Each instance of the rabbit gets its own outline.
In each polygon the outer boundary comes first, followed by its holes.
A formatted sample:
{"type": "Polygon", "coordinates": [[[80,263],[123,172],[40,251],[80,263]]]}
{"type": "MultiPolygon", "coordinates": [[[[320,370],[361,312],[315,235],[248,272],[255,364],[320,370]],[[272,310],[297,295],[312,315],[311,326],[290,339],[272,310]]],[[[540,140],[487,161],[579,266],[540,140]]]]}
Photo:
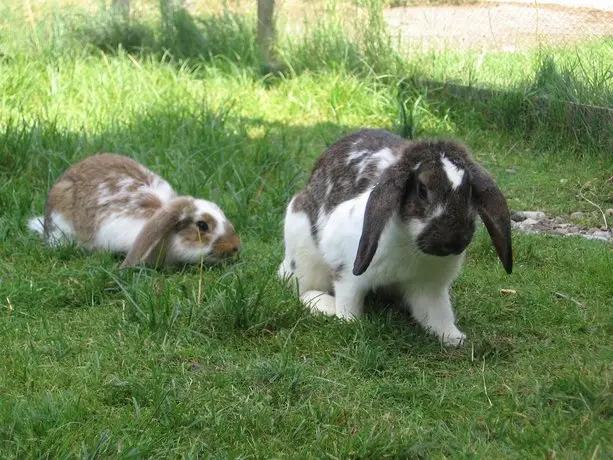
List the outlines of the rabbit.
{"type": "Polygon", "coordinates": [[[276,273],[283,281],[297,283],[301,301],[313,310],[350,320],[361,316],[366,293],[382,289],[399,294],[417,322],[445,345],[456,346],[465,342],[467,336],[456,327],[449,291],[461,268],[467,248],[474,234],[477,214],[481,217],[506,272],[512,274],[512,248],[510,215],[506,199],[486,170],[475,162],[464,145],[454,140],[408,140],[382,129],[365,128],[347,135],[329,146],[316,163],[305,187],[291,198],[286,209],[284,221],[285,256],[276,273]]]}
{"type": "Polygon", "coordinates": [[[241,243],[232,224],[217,205],[209,201],[188,196],[179,196],[165,180],[134,160],[122,155],[110,153],[99,153],[84,159],[68,168],[57,180],[49,192],[45,206],[44,216],[31,218],[28,222],[29,229],[40,234],[50,246],[57,246],[66,242],[74,242],[87,249],[108,251],[125,255],[121,268],[132,266],[143,262],[149,266],[200,263],[214,263],[233,256],[239,252],[241,243]]]}

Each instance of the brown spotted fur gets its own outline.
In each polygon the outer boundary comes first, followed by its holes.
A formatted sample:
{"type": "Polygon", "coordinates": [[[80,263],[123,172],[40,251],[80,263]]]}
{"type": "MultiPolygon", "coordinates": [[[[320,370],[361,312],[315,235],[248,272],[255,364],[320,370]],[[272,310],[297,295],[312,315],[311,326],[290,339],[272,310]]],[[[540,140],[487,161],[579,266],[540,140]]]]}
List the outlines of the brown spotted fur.
{"type": "MultiPolygon", "coordinates": [[[[193,197],[176,197],[165,205],[155,194],[144,192],[142,188],[151,185],[158,176],[136,161],[124,156],[110,153],[99,153],[86,158],[67,169],[57,180],[49,192],[46,202],[43,229],[44,238],[48,238],[50,233],[51,213],[58,212],[74,226],[78,243],[87,244],[95,239],[95,234],[101,223],[110,215],[123,214],[148,220],[121,266],[126,267],[146,259],[150,264],[163,255],[166,238],[171,230],[176,230],[184,243],[196,246],[206,246],[210,244],[213,232],[217,224],[214,218],[206,213],[195,218],[191,215],[195,210],[193,197]],[[100,183],[105,185],[110,198],[103,204],[99,204],[100,194],[100,183]],[[209,231],[200,231],[196,225],[197,220],[204,220],[209,226],[209,231]],[[120,181],[130,178],[133,182],[122,187],[120,181]]],[[[231,224],[226,222],[227,229],[215,243],[211,253],[218,258],[232,256],[240,250],[240,240],[231,224]]]]}
{"type": "Polygon", "coordinates": [[[132,159],[119,155],[108,153],[100,153],[86,158],[67,169],[57,180],[49,192],[45,206],[44,233],[45,239],[49,236],[52,211],[59,212],[74,225],[79,243],[86,244],[93,240],[96,230],[101,222],[111,214],[124,213],[137,217],[150,218],[162,204],[155,195],[143,193],[139,201],[134,201],[128,196],[118,196],[102,206],[98,205],[100,183],[106,184],[110,193],[116,193],[120,190],[119,182],[123,179],[130,178],[135,182],[126,188],[126,192],[135,192],[141,187],[150,185],[156,175],[132,159]]]}

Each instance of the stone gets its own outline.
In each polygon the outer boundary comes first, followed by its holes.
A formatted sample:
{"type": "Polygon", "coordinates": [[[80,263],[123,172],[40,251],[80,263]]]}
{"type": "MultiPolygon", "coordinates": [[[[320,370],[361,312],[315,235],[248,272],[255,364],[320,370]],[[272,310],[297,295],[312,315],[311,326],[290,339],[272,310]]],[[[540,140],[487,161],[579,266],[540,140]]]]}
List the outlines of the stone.
{"type": "Polygon", "coordinates": [[[519,211],[520,212],[515,211],[511,211],[510,216],[512,221],[516,222],[520,222],[524,220],[525,220],[525,218],[523,214],[523,212],[519,211]]]}
{"type": "Polygon", "coordinates": [[[537,221],[542,220],[546,218],[546,214],[544,212],[536,211],[525,211],[521,214],[527,219],[532,219],[537,221]]]}
{"type": "Polygon", "coordinates": [[[538,223],[538,220],[537,220],[530,218],[526,218],[526,219],[522,221],[520,225],[523,227],[527,227],[532,226],[538,223]]]}
{"type": "Polygon", "coordinates": [[[573,212],[570,216],[571,219],[580,219],[586,216],[585,215],[583,212],[579,211],[575,212],[573,212]]]}
{"type": "Polygon", "coordinates": [[[590,240],[597,240],[601,241],[608,242],[608,238],[606,237],[599,236],[593,235],[583,235],[584,238],[590,240]]]}
{"type": "Polygon", "coordinates": [[[607,231],[598,230],[592,233],[593,236],[598,236],[603,237],[607,239],[611,238],[611,234],[607,231]]]}
{"type": "Polygon", "coordinates": [[[556,216],[554,219],[554,223],[557,224],[564,224],[566,223],[565,219],[560,216],[556,216]]]}

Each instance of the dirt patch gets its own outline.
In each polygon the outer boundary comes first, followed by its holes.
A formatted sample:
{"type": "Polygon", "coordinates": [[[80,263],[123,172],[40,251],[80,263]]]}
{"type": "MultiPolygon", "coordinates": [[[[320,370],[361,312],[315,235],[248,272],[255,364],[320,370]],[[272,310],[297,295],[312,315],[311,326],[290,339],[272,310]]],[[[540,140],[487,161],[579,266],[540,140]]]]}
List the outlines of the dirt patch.
{"type": "Polygon", "coordinates": [[[550,4],[506,3],[492,2],[473,5],[453,6],[392,8],[384,10],[384,16],[390,32],[394,36],[398,36],[404,45],[421,46],[426,49],[445,47],[466,49],[511,51],[528,48],[538,44],[561,45],[596,38],[613,37],[613,11],[600,10],[589,8],[579,8],[550,4]]]}

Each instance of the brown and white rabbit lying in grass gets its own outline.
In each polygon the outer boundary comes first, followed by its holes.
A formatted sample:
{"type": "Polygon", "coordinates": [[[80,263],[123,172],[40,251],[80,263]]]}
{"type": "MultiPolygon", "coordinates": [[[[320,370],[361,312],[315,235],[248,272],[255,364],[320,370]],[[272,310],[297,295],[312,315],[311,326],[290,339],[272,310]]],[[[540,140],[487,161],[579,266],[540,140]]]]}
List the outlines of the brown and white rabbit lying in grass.
{"type": "Polygon", "coordinates": [[[44,216],[29,219],[28,227],[43,236],[44,240],[51,245],[57,245],[67,241],[76,243],[90,250],[95,249],[127,254],[120,267],[125,267],[144,262],[149,265],[166,265],[205,262],[216,262],[236,254],[240,248],[240,241],[233,226],[218,206],[212,202],[187,196],[179,196],[166,181],[139,163],[124,156],[107,153],[100,153],[84,159],[67,169],[59,178],[49,192],[46,202],[44,216]]]}
{"type": "Polygon", "coordinates": [[[461,269],[466,249],[473,237],[477,213],[483,221],[506,272],[512,272],[512,253],[510,215],[505,198],[487,172],[473,160],[466,147],[454,141],[409,141],[384,130],[364,129],[345,136],[329,147],[318,160],[305,187],[291,199],[287,208],[284,225],[285,258],[279,268],[279,276],[285,279],[296,278],[302,302],[319,311],[344,318],[361,316],[365,296],[369,291],[381,288],[392,288],[400,293],[415,319],[445,344],[456,345],[464,342],[465,336],[456,326],[448,290],[461,269]]]}

